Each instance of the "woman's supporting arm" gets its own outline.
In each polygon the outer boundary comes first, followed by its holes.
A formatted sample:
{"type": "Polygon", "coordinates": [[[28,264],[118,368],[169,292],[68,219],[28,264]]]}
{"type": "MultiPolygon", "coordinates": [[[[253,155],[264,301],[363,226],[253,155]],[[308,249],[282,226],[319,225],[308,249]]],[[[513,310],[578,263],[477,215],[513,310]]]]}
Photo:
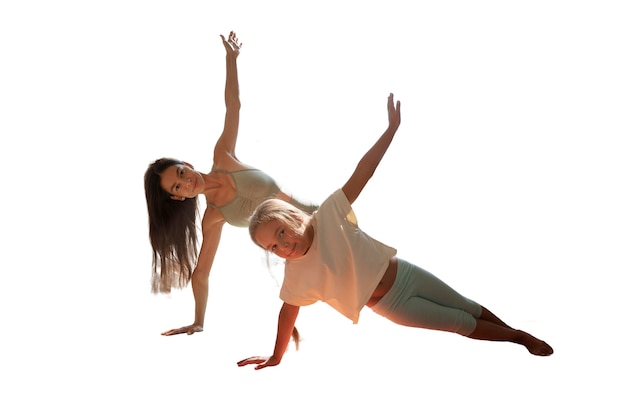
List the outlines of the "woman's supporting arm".
{"type": "Polygon", "coordinates": [[[221,238],[221,233],[224,221],[209,222],[210,215],[205,215],[205,219],[203,222],[203,239],[196,266],[193,272],[191,281],[195,304],[194,324],[170,330],[161,334],[168,336],[185,333],[189,335],[194,333],[203,331],[204,321],[208,299],[209,276],[213,263],[221,238]]]}

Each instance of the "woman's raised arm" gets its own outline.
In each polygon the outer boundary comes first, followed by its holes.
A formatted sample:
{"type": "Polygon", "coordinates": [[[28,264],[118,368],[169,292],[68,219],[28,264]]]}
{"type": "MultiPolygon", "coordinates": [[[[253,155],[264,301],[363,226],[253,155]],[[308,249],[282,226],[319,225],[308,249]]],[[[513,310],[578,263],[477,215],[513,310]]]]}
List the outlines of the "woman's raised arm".
{"type": "Polygon", "coordinates": [[[226,109],[224,127],[223,131],[216,144],[214,151],[214,164],[218,165],[220,157],[228,155],[236,159],[235,150],[238,133],[240,112],[241,105],[239,95],[239,88],[237,66],[237,59],[242,45],[237,38],[235,33],[231,31],[227,39],[222,35],[220,35],[226,50],[226,72],[225,95],[225,101],[226,109]]]}

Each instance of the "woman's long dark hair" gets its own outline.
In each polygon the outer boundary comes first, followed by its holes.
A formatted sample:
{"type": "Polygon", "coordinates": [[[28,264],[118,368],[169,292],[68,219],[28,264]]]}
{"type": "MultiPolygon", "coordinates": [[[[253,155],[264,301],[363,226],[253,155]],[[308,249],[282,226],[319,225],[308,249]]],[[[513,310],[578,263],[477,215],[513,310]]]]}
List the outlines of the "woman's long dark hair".
{"type": "Polygon", "coordinates": [[[182,164],[181,161],[169,158],[161,158],[150,164],[144,175],[144,184],[149,220],[149,236],[153,252],[152,291],[156,292],[169,293],[172,288],[182,288],[189,283],[198,255],[198,243],[196,221],[198,217],[198,204],[197,197],[186,199],[182,201],[172,199],[170,194],[161,187],[161,175],[165,169],[173,165],[182,164]]]}

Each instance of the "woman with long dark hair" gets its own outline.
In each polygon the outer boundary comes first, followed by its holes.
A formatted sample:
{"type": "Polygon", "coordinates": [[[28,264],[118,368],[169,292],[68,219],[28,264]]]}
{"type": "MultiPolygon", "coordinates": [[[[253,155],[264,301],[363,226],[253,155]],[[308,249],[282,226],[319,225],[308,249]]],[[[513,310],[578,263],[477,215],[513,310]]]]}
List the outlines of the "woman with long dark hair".
{"type": "MultiPolygon", "coordinates": [[[[226,109],[224,129],[214,148],[213,165],[209,173],[198,172],[190,163],[170,158],[162,158],[151,163],[145,173],[144,182],[149,219],[149,234],[153,252],[152,291],[168,293],[174,288],[183,288],[191,281],[195,304],[195,316],[193,324],[163,332],[162,335],[191,334],[202,331],[207,303],[209,275],[220,240],[222,228],[225,223],[240,227],[247,227],[249,218],[258,204],[270,198],[276,198],[289,202],[310,213],[317,209],[315,205],[299,202],[283,191],[269,175],[240,161],[235,152],[239,122],[240,105],[237,66],[236,61],[242,46],[233,31],[227,38],[221,36],[226,52],[226,75],[225,98],[226,109]],[[207,206],[203,216],[199,216],[198,199],[200,195],[205,197],[207,206]],[[196,220],[201,217],[202,243],[198,243],[196,220]]],[[[297,343],[297,330],[293,336],[297,343]]]]}

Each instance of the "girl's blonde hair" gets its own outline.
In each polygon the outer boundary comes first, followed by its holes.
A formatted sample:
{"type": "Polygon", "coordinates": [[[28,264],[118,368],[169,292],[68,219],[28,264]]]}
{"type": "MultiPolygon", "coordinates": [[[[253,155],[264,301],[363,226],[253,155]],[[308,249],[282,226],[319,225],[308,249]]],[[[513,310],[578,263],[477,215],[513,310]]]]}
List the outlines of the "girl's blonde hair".
{"type": "MultiPolygon", "coordinates": [[[[260,226],[274,220],[280,220],[295,230],[299,229],[303,222],[311,216],[309,214],[299,209],[291,204],[279,199],[268,199],[260,204],[255,210],[249,220],[249,232],[253,242],[266,251],[268,250],[262,247],[255,239],[256,232],[260,226]]],[[[301,340],[298,329],[294,327],[292,333],[292,338],[294,342],[297,351],[301,340]]]]}
{"type": "Polygon", "coordinates": [[[260,226],[275,220],[279,220],[295,230],[299,229],[306,220],[310,217],[309,214],[303,211],[289,203],[279,199],[268,199],[260,204],[255,210],[249,220],[249,230],[250,236],[254,243],[258,246],[262,247],[255,238],[256,232],[260,226]]]}

